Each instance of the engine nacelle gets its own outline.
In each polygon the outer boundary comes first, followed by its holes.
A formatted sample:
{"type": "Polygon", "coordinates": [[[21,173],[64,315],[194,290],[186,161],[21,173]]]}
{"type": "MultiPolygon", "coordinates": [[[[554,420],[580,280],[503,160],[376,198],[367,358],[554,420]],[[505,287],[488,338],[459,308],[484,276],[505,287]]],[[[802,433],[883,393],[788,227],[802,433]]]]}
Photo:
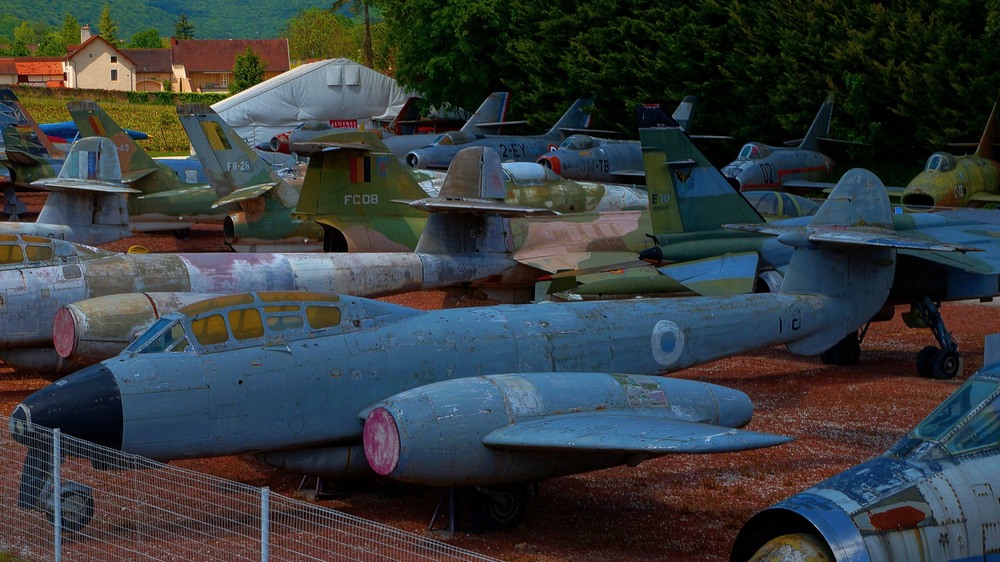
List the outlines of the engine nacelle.
{"type": "Polygon", "coordinates": [[[258,460],[267,464],[288,472],[330,478],[354,478],[369,477],[373,475],[372,470],[366,461],[361,445],[337,447],[322,447],[260,453],[255,455],[258,460]]]}
{"type": "Polygon", "coordinates": [[[526,447],[491,448],[484,443],[491,431],[552,415],[633,412],[641,408],[644,413],[668,419],[738,427],[748,423],[753,409],[749,399],[742,392],[701,382],[646,376],[593,373],[539,373],[459,378],[405,391],[375,405],[365,421],[364,438],[365,455],[377,474],[408,482],[444,486],[493,485],[531,481],[625,464],[633,465],[659,455],[609,450],[526,447]]]}
{"type": "Polygon", "coordinates": [[[159,293],[127,293],[90,298],[64,306],[57,311],[53,324],[53,342],[55,350],[61,357],[69,360],[79,367],[89,365],[117,355],[139,334],[155,322],[162,315],[179,309],[190,304],[220,295],[191,293],[163,292],[159,293]]]}

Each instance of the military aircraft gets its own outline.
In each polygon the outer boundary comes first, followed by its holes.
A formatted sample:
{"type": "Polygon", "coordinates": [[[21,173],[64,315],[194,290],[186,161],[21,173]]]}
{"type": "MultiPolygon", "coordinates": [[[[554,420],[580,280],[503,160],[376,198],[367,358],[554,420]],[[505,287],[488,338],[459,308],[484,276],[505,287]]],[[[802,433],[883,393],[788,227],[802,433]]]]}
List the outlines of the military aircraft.
{"type": "MultiPolygon", "coordinates": [[[[474,136],[497,132],[501,126],[519,124],[523,122],[506,121],[506,114],[510,97],[509,92],[495,92],[490,94],[459,130],[463,133],[474,136]]],[[[263,151],[290,154],[292,144],[310,141],[318,137],[324,137],[337,132],[349,132],[356,129],[339,128],[326,122],[308,122],[292,131],[273,136],[267,143],[261,143],[253,148],[263,151]]],[[[412,132],[408,134],[383,134],[383,142],[401,161],[410,150],[429,145],[440,133],[424,133],[412,132]]]]}
{"type": "Polygon", "coordinates": [[[742,191],[761,190],[821,189],[831,187],[829,180],[834,163],[832,159],[819,151],[821,142],[845,142],[828,138],[835,94],[830,93],[820,108],[804,138],[794,147],[771,146],[758,142],[747,143],[741,149],[736,159],[721,169],[723,175],[728,178],[734,187],[742,191]]]}
{"type": "Polygon", "coordinates": [[[55,146],[42,131],[13,91],[8,88],[0,88],[0,132],[3,138],[4,149],[0,158],[0,162],[7,171],[10,180],[4,184],[4,194],[6,201],[4,211],[10,219],[16,221],[26,208],[16,195],[16,188],[29,188],[32,181],[56,175],[67,153],[55,146]]]}
{"type": "MultiPolygon", "coordinates": [[[[449,487],[498,488],[481,496],[495,526],[515,525],[523,514],[526,484],[543,479],[641,461],[671,453],[733,451],[785,442],[784,438],[737,430],[749,421],[751,403],[739,392],[691,381],[679,382],[652,376],[753,349],[782,344],[795,354],[818,354],[857,329],[879,310],[889,293],[897,247],[944,250],[946,246],[899,237],[892,231],[892,210],[880,181],[868,171],[855,169],[846,175],[808,226],[785,232],[781,238],[795,247],[781,293],[748,295],[460,308],[424,312],[364,298],[302,293],[242,293],[203,301],[164,316],[117,357],[83,369],[27,397],[11,415],[12,435],[30,448],[21,479],[19,506],[37,507],[50,459],[33,426],[58,427],[65,434],[157,460],[226,455],[254,451],[263,462],[294,472],[340,478],[374,473],[406,482],[449,487]]],[[[483,193],[504,193],[496,154],[481,159],[483,193]]],[[[433,215],[424,236],[442,227],[451,234],[466,233],[433,215]]],[[[424,204],[461,207],[449,199],[424,204]]]]}
{"type": "Polygon", "coordinates": [[[463,148],[475,146],[484,146],[492,148],[499,153],[502,161],[533,162],[541,155],[560,144],[566,133],[588,128],[591,118],[588,111],[594,100],[581,98],[576,101],[548,132],[534,136],[473,134],[465,131],[454,131],[443,133],[429,145],[409,151],[405,157],[405,164],[417,169],[447,169],[452,158],[463,148]]]}
{"type": "Polygon", "coordinates": [[[734,561],[947,560],[991,560],[1000,549],[1000,536],[993,532],[1000,524],[996,493],[1000,480],[1000,334],[987,337],[987,355],[982,369],[976,373],[886,453],[832,477],[753,516],[738,533],[730,558],[734,561]]]}
{"type": "Polygon", "coordinates": [[[994,104],[985,129],[973,155],[958,156],[945,152],[936,152],[928,158],[924,170],[911,180],[901,193],[900,202],[906,211],[925,211],[940,207],[956,207],[977,206],[1000,202],[1000,163],[993,156],[993,148],[998,126],[997,106],[994,104]]]}
{"type": "Polygon", "coordinates": [[[75,142],[61,167],[59,176],[33,181],[30,187],[50,191],[35,222],[6,221],[0,223],[0,234],[18,234],[60,239],[85,244],[102,244],[122,239],[132,235],[126,195],[139,192],[122,182],[117,150],[109,138],[93,137],[75,142]]]}
{"type": "Polygon", "coordinates": [[[221,223],[233,206],[213,207],[213,203],[229,193],[218,193],[206,181],[201,165],[196,158],[152,159],[95,101],[69,101],[67,108],[83,137],[97,136],[111,138],[118,150],[122,180],[142,193],[127,199],[134,232],[173,230],[178,236],[184,236],[194,223],[221,223]]]}
{"type": "MultiPolygon", "coordinates": [[[[547,152],[538,157],[537,162],[568,179],[587,181],[641,183],[645,182],[641,147],[639,141],[606,139],[584,134],[572,134],[561,143],[558,148],[547,152]]],[[[690,123],[698,98],[689,95],[684,97],[672,115],[673,119],[685,130],[690,131],[690,123]]]]}
{"type": "MultiPolygon", "coordinates": [[[[216,205],[238,203],[242,209],[229,213],[224,222],[225,242],[238,251],[404,251],[413,250],[428,215],[394,203],[393,199],[417,199],[438,195],[441,183],[440,174],[406,168],[392,158],[389,150],[375,133],[359,131],[334,134],[306,143],[294,143],[298,153],[311,155],[304,181],[280,177],[207,105],[178,106],[179,117],[216,191],[231,193],[217,201],[216,205]]],[[[534,163],[509,163],[503,165],[508,202],[564,213],[646,208],[645,192],[630,187],[568,181],[534,163]]]]}

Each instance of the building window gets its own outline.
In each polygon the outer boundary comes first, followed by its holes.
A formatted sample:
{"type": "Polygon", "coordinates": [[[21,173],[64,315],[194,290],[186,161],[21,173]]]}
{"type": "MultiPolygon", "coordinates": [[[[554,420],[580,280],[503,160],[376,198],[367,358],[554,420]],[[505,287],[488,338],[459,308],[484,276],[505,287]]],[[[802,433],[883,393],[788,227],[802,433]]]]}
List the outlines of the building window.
{"type": "Polygon", "coordinates": [[[111,58],[111,63],[113,64],[118,62],[118,57],[115,55],[111,55],[110,60],[111,58]]]}
{"type": "Polygon", "coordinates": [[[111,72],[111,81],[115,82],[116,81],[118,80],[118,73],[117,69],[112,69],[111,72]]]}
{"type": "Polygon", "coordinates": [[[221,85],[222,87],[227,88],[228,88],[229,83],[230,79],[230,74],[226,73],[227,74],[221,74],[221,80],[220,78],[221,85]]]}

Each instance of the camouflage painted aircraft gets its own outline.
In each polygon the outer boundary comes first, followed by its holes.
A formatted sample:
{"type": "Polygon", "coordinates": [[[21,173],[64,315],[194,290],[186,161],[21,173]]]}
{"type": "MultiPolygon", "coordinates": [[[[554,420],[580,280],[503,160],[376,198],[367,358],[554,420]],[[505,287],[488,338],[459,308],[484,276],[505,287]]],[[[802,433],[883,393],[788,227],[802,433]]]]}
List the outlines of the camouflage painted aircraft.
{"type": "MultiPolygon", "coordinates": [[[[238,202],[242,210],[230,213],[224,221],[225,242],[239,251],[283,250],[306,251],[412,251],[427,219],[426,213],[397,204],[392,199],[417,199],[439,194],[440,175],[408,169],[397,162],[375,133],[358,131],[339,133],[308,143],[295,143],[297,152],[310,155],[310,163],[301,186],[279,177],[209,106],[179,106],[178,115],[211,182],[218,192],[232,192],[215,205],[238,202]]],[[[533,163],[512,163],[503,165],[509,203],[563,213],[646,208],[645,192],[622,186],[574,182],[563,179],[533,163]]]]}
{"type": "Polygon", "coordinates": [[[83,137],[109,137],[118,148],[122,180],[142,193],[128,198],[129,212],[135,232],[171,230],[183,237],[194,223],[221,223],[232,207],[214,207],[215,202],[229,193],[218,193],[205,180],[201,165],[196,158],[153,159],[94,101],[72,101],[66,106],[83,137]]]}
{"type": "Polygon", "coordinates": [[[886,453],[836,475],[753,516],[737,535],[730,561],[809,561],[827,562],[852,560],[882,562],[913,560],[967,561],[972,560],[993,560],[1000,549],[1000,535],[992,531],[1000,527],[997,497],[1000,477],[1000,335],[988,336],[984,366],[886,453]]]}
{"type": "Polygon", "coordinates": [[[940,207],[954,207],[981,206],[988,203],[1000,203],[1000,163],[993,156],[993,144],[996,140],[998,125],[997,104],[994,104],[985,129],[973,155],[958,156],[945,152],[936,152],[928,158],[924,170],[911,180],[902,192],[900,201],[906,211],[925,211],[940,207]]]}
{"type": "MultiPolygon", "coordinates": [[[[748,295],[461,308],[425,312],[364,298],[302,293],[243,293],[203,301],[166,315],[115,358],[83,369],[27,397],[11,415],[12,436],[30,447],[21,476],[19,506],[38,509],[52,455],[33,427],[58,427],[65,434],[160,461],[255,452],[263,462],[295,472],[333,478],[378,475],[422,485],[478,488],[491,528],[507,528],[520,522],[530,483],[552,477],[629,464],[669,454],[735,451],[783,443],[786,438],[738,430],[749,421],[752,406],[742,393],[714,385],[654,377],[693,365],[754,349],[784,344],[793,354],[816,355],[855,331],[882,307],[893,277],[896,247],[943,249],[897,236],[892,229],[892,210],[883,187],[869,171],[855,170],[846,174],[809,226],[783,237],[795,250],[781,293],[748,295]]],[[[504,189],[498,170],[483,175],[480,191],[501,197],[504,189]]],[[[445,206],[459,203],[441,200],[424,203],[445,206]]],[[[433,220],[424,236],[443,224],[433,220]]]]}
{"type": "Polygon", "coordinates": [[[4,194],[6,201],[4,211],[11,220],[17,220],[25,211],[24,204],[17,199],[16,188],[29,188],[31,183],[36,180],[56,176],[67,153],[55,146],[42,131],[13,91],[8,88],[0,88],[0,132],[3,138],[4,149],[0,163],[7,171],[9,177],[4,186],[4,194]]]}
{"type": "Polygon", "coordinates": [[[722,173],[740,191],[760,190],[822,189],[831,187],[830,176],[834,164],[833,160],[819,151],[821,142],[845,142],[828,138],[835,95],[830,93],[820,108],[804,138],[794,147],[771,146],[758,142],[749,142],[742,147],[736,160],[722,168],[722,173]]]}
{"type": "Polygon", "coordinates": [[[488,135],[474,134],[463,131],[454,131],[443,133],[429,145],[409,151],[405,157],[405,163],[416,169],[447,169],[452,158],[463,148],[478,146],[491,147],[499,153],[502,161],[535,162],[538,157],[560,144],[566,134],[588,128],[591,120],[589,109],[593,104],[593,99],[578,99],[547,133],[534,136],[506,135],[488,135]]]}
{"type": "MultiPolygon", "coordinates": [[[[510,97],[509,92],[494,92],[487,97],[481,105],[469,118],[459,131],[468,135],[477,136],[496,132],[502,125],[512,125],[522,123],[505,121],[510,97]]],[[[257,150],[289,154],[291,144],[306,142],[338,132],[350,132],[356,128],[351,129],[337,128],[327,122],[311,122],[304,124],[292,131],[274,136],[268,142],[255,146],[257,150]]],[[[408,134],[393,134],[383,133],[383,142],[401,161],[409,151],[428,145],[438,137],[440,133],[422,133],[412,132],[408,134]]]]}

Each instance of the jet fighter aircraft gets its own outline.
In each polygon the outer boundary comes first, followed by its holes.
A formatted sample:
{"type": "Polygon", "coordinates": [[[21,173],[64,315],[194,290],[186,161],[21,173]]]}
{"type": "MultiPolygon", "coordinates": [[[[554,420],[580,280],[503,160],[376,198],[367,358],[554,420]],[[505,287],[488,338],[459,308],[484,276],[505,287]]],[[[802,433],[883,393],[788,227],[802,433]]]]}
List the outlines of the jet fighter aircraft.
{"type": "MultiPolygon", "coordinates": [[[[34,426],[58,427],[65,434],[159,460],[257,452],[264,462],[301,473],[340,478],[373,473],[403,481],[440,486],[497,487],[507,509],[495,510],[497,526],[518,523],[525,484],[546,478],[641,461],[674,452],[733,451],[781,443],[783,438],[737,430],[749,420],[750,404],[741,394],[720,387],[648,377],[757,348],[783,344],[794,354],[818,354],[857,329],[881,308],[891,285],[897,248],[962,250],[903,238],[893,233],[891,208],[880,181],[867,170],[849,171],[808,226],[788,231],[781,238],[796,248],[780,293],[706,297],[460,308],[425,312],[357,297],[283,293],[243,293],[203,301],[164,316],[117,357],[83,369],[27,397],[11,415],[11,434],[30,447],[21,479],[19,505],[37,507],[50,455],[35,435],[34,426]]],[[[484,193],[503,193],[502,179],[497,172],[483,174],[484,193]]],[[[445,225],[433,220],[428,231],[445,225]]],[[[445,199],[427,205],[453,205],[445,199]]]]}
{"type": "Polygon", "coordinates": [[[749,142],[742,147],[736,160],[721,169],[722,173],[740,191],[761,190],[821,189],[831,187],[829,180],[834,161],[819,151],[820,142],[842,142],[828,138],[835,95],[830,93],[821,107],[805,136],[796,147],[771,146],[758,142],[749,142]]]}
{"type": "MultiPolygon", "coordinates": [[[[462,133],[472,136],[480,136],[496,132],[502,126],[523,123],[506,121],[506,114],[510,98],[509,92],[495,92],[490,94],[460,129],[462,133]]],[[[261,143],[253,148],[263,151],[290,154],[292,144],[307,142],[319,137],[324,137],[336,132],[349,132],[349,129],[337,128],[327,123],[317,122],[304,124],[294,130],[274,136],[266,143],[261,143]]],[[[411,134],[383,134],[383,142],[402,162],[409,151],[429,145],[440,133],[413,133],[411,134]]]]}
{"type": "Polygon", "coordinates": [[[1000,163],[992,155],[998,127],[997,105],[994,104],[985,129],[973,155],[958,156],[945,152],[936,152],[928,158],[924,170],[911,180],[902,192],[900,201],[906,211],[925,211],[940,207],[954,207],[981,206],[987,203],[1000,203],[1000,163]]]}
{"type": "Polygon", "coordinates": [[[561,143],[566,133],[588,128],[591,118],[587,110],[593,104],[593,100],[580,98],[576,101],[548,132],[534,136],[470,134],[464,131],[453,131],[444,133],[427,146],[411,150],[405,157],[405,164],[417,169],[431,169],[444,170],[457,153],[464,148],[475,146],[483,146],[492,148],[497,151],[504,162],[535,162],[538,157],[561,143]]]}
{"type": "Polygon", "coordinates": [[[987,355],[983,367],[903,438],[882,455],[832,477],[753,516],[738,534],[731,555],[731,561],[814,561],[991,560],[1000,549],[1000,536],[991,531],[1000,527],[1000,512],[997,508],[997,492],[1000,483],[1000,333],[987,338],[987,355]]]}

